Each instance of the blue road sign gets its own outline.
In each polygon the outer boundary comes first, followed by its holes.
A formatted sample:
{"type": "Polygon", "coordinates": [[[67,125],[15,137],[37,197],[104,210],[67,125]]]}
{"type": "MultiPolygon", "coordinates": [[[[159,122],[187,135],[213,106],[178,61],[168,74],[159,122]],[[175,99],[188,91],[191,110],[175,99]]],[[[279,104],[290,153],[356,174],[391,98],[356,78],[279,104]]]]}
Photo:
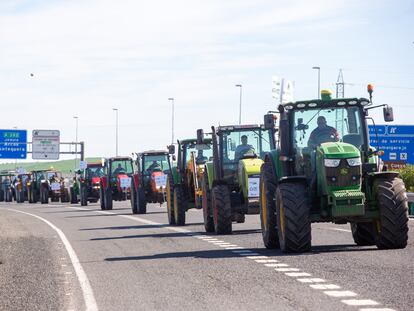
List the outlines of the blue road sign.
{"type": "Polygon", "coordinates": [[[369,125],[370,142],[371,146],[384,151],[384,155],[380,158],[384,161],[397,162],[404,162],[410,164],[414,164],[414,126],[410,125],[376,125],[378,126],[369,125]]]}
{"type": "Polygon", "coordinates": [[[26,146],[27,138],[27,130],[14,130],[0,129],[0,159],[27,159],[27,144],[26,146]]]}

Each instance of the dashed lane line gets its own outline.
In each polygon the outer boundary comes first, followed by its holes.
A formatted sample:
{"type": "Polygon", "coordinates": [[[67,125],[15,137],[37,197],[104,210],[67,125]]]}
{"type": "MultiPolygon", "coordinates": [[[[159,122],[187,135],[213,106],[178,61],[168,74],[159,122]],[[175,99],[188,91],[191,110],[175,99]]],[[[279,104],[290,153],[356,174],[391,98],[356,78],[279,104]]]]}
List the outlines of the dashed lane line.
{"type": "MultiPolygon", "coordinates": [[[[97,311],[98,309],[96,301],[94,296],[93,291],[88,278],[78,258],[76,253],[65,235],[62,230],[61,230],[49,221],[37,215],[18,210],[12,209],[7,209],[7,210],[24,214],[34,217],[42,221],[55,230],[63,243],[69,256],[78,279],[83,295],[85,305],[87,311],[97,311]]],[[[71,272],[65,272],[65,274],[71,274],[71,272]]]]}
{"type": "MultiPolygon", "coordinates": [[[[166,226],[165,229],[185,234],[217,246],[226,248],[233,253],[254,261],[259,264],[262,264],[266,267],[272,268],[277,272],[283,273],[287,276],[294,278],[299,282],[305,284],[309,284],[310,288],[321,292],[328,296],[336,298],[347,298],[356,297],[353,299],[343,299],[339,301],[344,304],[350,306],[380,306],[380,303],[369,299],[355,299],[358,295],[357,293],[347,290],[341,290],[340,286],[335,284],[329,283],[325,280],[320,278],[312,277],[312,274],[302,271],[298,268],[291,268],[289,265],[270,258],[257,252],[221,240],[217,238],[212,237],[193,232],[187,229],[180,227],[166,226]]],[[[124,215],[117,215],[116,213],[105,211],[90,210],[90,211],[105,214],[110,214],[129,219],[142,223],[152,225],[159,225],[161,224],[139,217],[124,215]]],[[[393,308],[364,308],[358,310],[360,311],[395,311],[393,308]]],[[[335,228],[327,228],[331,230],[346,232],[350,233],[350,230],[335,228]]],[[[80,209],[76,207],[70,207],[73,208],[80,209]]]]}

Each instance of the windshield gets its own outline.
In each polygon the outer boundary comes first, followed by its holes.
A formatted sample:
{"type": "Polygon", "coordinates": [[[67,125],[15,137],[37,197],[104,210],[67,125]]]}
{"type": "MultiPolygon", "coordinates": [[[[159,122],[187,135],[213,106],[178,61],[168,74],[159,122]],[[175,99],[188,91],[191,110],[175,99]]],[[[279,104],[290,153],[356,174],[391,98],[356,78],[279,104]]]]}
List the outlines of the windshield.
{"type": "Polygon", "coordinates": [[[191,159],[191,154],[194,153],[196,160],[197,164],[201,164],[204,163],[212,158],[212,149],[210,144],[197,145],[194,143],[190,143],[186,145],[185,146],[185,163],[188,163],[191,159]]]}
{"type": "Polygon", "coordinates": [[[150,175],[154,172],[163,172],[167,175],[169,171],[168,156],[165,154],[160,154],[158,155],[145,155],[143,158],[143,173],[146,175],[150,175]]]}
{"type": "Polygon", "coordinates": [[[314,149],[322,143],[329,142],[344,142],[352,144],[360,149],[363,143],[363,130],[361,126],[360,111],[358,107],[342,107],[338,108],[316,109],[294,111],[294,127],[293,131],[294,143],[294,147],[301,149],[306,148],[314,149]]]}
{"type": "Polygon", "coordinates": [[[102,177],[104,174],[103,169],[100,165],[99,167],[88,167],[86,170],[86,179],[90,179],[96,177],[102,177]]]}
{"type": "Polygon", "coordinates": [[[124,159],[126,160],[114,160],[111,165],[112,174],[115,178],[115,175],[122,174],[132,174],[133,172],[132,161],[128,159],[124,159]]]}
{"type": "Polygon", "coordinates": [[[270,140],[270,136],[271,134],[269,130],[264,130],[260,128],[254,129],[241,129],[236,131],[228,132],[224,132],[222,135],[222,146],[223,158],[225,163],[236,162],[245,157],[253,156],[257,156],[263,158],[265,153],[271,151],[270,140]]]}

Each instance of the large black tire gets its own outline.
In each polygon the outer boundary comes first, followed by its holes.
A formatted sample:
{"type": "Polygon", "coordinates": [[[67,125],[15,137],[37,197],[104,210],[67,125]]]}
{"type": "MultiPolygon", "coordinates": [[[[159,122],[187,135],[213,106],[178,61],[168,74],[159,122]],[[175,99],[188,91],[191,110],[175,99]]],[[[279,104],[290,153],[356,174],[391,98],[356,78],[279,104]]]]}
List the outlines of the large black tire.
{"type": "MultiPolygon", "coordinates": [[[[0,202],[3,202],[4,200],[4,190],[0,189],[0,202]]],[[[1,184],[0,186],[1,188],[1,184]]]]}
{"type": "Polygon", "coordinates": [[[105,198],[105,210],[112,210],[113,208],[113,204],[112,193],[111,189],[106,189],[108,190],[104,191],[105,195],[104,200],[105,198]]]}
{"type": "Polygon", "coordinates": [[[16,202],[19,203],[24,203],[25,198],[24,195],[24,191],[22,190],[16,190],[16,202]]]}
{"type": "Polygon", "coordinates": [[[46,187],[42,186],[41,187],[40,192],[40,196],[41,204],[48,204],[49,202],[49,191],[46,187]]]}
{"type": "Polygon", "coordinates": [[[87,188],[84,184],[83,187],[81,184],[80,189],[80,200],[81,206],[87,206],[88,204],[88,197],[87,188]]]}
{"type": "Polygon", "coordinates": [[[105,210],[106,209],[105,206],[105,195],[104,190],[102,186],[102,185],[101,183],[100,192],[100,202],[101,210],[105,210]]]}
{"type": "Polygon", "coordinates": [[[305,185],[298,183],[290,183],[286,182],[279,185],[276,190],[276,204],[277,224],[280,247],[283,252],[308,252],[311,248],[311,222],[309,218],[309,208],[307,202],[306,189],[305,185]]]}
{"type": "Polygon", "coordinates": [[[142,187],[138,187],[137,196],[137,210],[138,214],[146,214],[146,201],[144,189],[142,187]]]}
{"type": "Polygon", "coordinates": [[[380,219],[377,225],[377,231],[378,231],[376,243],[377,247],[381,249],[398,249],[407,247],[408,235],[408,223],[409,219],[408,214],[408,201],[404,182],[399,178],[387,179],[389,180],[381,179],[376,182],[377,195],[376,198],[379,206],[380,214],[380,219]]]}
{"type": "Polygon", "coordinates": [[[135,188],[135,184],[134,179],[132,179],[131,184],[131,191],[130,200],[132,212],[134,214],[138,214],[138,203],[137,192],[135,188]]]}
{"type": "Polygon", "coordinates": [[[210,233],[215,231],[214,226],[214,221],[212,212],[211,201],[211,190],[209,189],[208,178],[206,174],[204,174],[202,180],[202,194],[203,192],[202,201],[202,207],[203,211],[204,225],[206,232],[210,233]]]}
{"type": "Polygon", "coordinates": [[[9,189],[5,191],[5,202],[12,202],[13,198],[12,194],[12,190],[10,189],[9,189]]]}
{"type": "Polygon", "coordinates": [[[262,234],[264,244],[266,248],[271,249],[275,249],[280,247],[278,233],[277,228],[276,205],[276,180],[272,165],[270,162],[266,162],[261,166],[260,185],[260,215],[262,234]]]}
{"type": "Polygon", "coordinates": [[[174,214],[175,224],[178,226],[184,226],[185,224],[186,216],[186,212],[188,205],[183,189],[179,185],[174,188],[174,214]]]}
{"type": "Polygon", "coordinates": [[[215,185],[212,190],[212,209],[213,213],[214,229],[216,234],[232,234],[232,221],[231,202],[229,190],[227,185],[215,185]]]}
{"type": "Polygon", "coordinates": [[[171,174],[168,175],[168,176],[166,188],[167,204],[167,210],[168,220],[170,225],[175,225],[174,210],[174,185],[173,178],[171,174]]]}
{"type": "Polygon", "coordinates": [[[355,243],[359,246],[366,246],[375,245],[376,243],[376,231],[374,222],[364,223],[358,223],[352,222],[351,225],[351,229],[353,238],[355,243]]]}

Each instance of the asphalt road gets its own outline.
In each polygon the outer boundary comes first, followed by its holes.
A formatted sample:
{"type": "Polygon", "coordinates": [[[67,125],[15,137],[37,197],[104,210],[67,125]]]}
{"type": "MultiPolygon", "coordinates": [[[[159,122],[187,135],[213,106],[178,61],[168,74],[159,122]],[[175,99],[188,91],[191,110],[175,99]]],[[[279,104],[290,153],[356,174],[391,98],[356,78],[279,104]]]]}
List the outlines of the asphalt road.
{"type": "Polygon", "coordinates": [[[409,244],[404,250],[379,250],[374,247],[359,247],[354,244],[348,225],[312,224],[313,245],[312,252],[306,254],[286,255],[276,250],[266,250],[263,246],[258,215],[247,216],[245,224],[234,224],[234,235],[218,236],[205,234],[202,222],[202,212],[197,210],[187,211],[187,225],[183,227],[167,226],[167,217],[164,206],[150,205],[146,215],[132,215],[128,202],[115,202],[113,211],[101,211],[97,203],[87,206],[55,204],[44,205],[8,204],[2,202],[0,208],[0,310],[231,310],[414,310],[414,221],[410,219],[409,244]]]}

